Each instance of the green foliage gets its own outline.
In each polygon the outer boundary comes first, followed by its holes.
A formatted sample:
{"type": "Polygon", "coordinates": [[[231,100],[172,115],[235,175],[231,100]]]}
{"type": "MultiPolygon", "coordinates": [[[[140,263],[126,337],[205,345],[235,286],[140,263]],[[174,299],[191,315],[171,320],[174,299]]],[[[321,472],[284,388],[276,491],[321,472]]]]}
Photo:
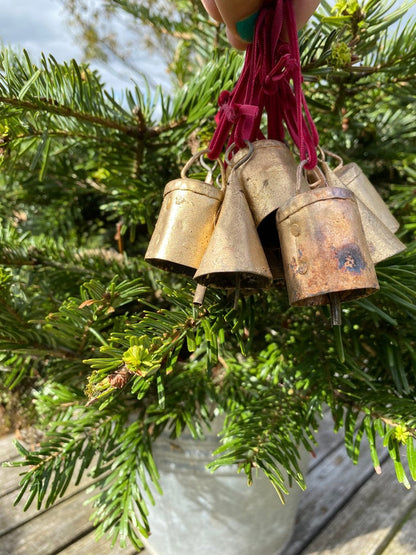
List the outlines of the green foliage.
{"type": "MultiPolygon", "coordinates": [[[[187,427],[197,440],[218,412],[225,415],[221,444],[210,467],[214,470],[226,464],[246,474],[249,483],[259,469],[267,475],[282,498],[287,494],[284,476],[304,487],[298,463],[300,448],[311,450],[324,407],[331,409],[336,429],[344,429],[346,450],[356,463],[362,441],[368,441],[375,469],[379,469],[380,443],[394,461],[397,477],[406,487],[416,478],[415,419],[416,356],[415,127],[412,107],[416,91],[415,20],[402,21],[410,2],[337,2],[334,9],[324,1],[320,13],[301,34],[300,45],[305,78],[304,89],[324,147],[361,166],[401,223],[400,236],[408,250],[376,266],[381,290],[373,296],[343,305],[343,325],[333,333],[325,308],[289,308],[286,292],[277,288],[240,299],[235,307],[233,295],[210,289],[202,308],[192,307],[193,281],[150,268],[142,259],[155,222],[165,184],[176,177],[190,153],[207,146],[212,135],[219,91],[232,88],[242,64],[242,55],[225,51],[222,30],[205,18],[193,2],[180,1],[180,16],[173,18],[156,2],[140,3],[121,0],[105,3],[104,16],[129,15],[135,25],[144,21],[152,35],[175,54],[171,68],[179,85],[169,94],[150,85],[116,94],[107,90],[99,75],[83,63],[58,64],[51,55],[34,64],[27,53],[2,52],[0,70],[0,188],[5,201],[0,208],[0,342],[2,399],[11,390],[20,393],[45,436],[37,452],[17,444],[22,460],[13,464],[25,468],[17,501],[49,507],[87,472],[94,478],[94,521],[99,534],[140,547],[140,534],[148,534],[147,508],[159,483],[151,447],[164,430],[176,438],[187,427]],[[403,469],[406,458],[411,476],[403,469]]],[[[82,2],[66,2],[78,19],[82,2]]],[[[90,36],[98,48],[101,44],[99,24],[90,36]]]]}

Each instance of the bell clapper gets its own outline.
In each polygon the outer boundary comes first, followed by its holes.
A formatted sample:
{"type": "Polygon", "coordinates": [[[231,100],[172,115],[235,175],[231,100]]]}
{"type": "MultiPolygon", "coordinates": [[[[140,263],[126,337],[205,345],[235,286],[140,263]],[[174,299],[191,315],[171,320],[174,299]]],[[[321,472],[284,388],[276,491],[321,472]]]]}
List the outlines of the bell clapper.
{"type": "Polygon", "coordinates": [[[335,293],[330,293],[329,296],[330,302],[331,318],[331,322],[332,326],[341,326],[342,321],[341,310],[341,303],[339,297],[339,295],[335,293]]]}
{"type": "Polygon", "coordinates": [[[207,287],[201,284],[197,284],[193,298],[193,305],[199,307],[203,305],[204,300],[207,287]]]}
{"type": "Polygon", "coordinates": [[[239,296],[240,298],[241,286],[241,282],[240,275],[238,272],[236,275],[236,283],[234,297],[234,305],[233,307],[236,311],[238,307],[239,296]]]}
{"type": "Polygon", "coordinates": [[[337,326],[333,326],[334,334],[334,338],[336,350],[340,364],[345,362],[345,355],[343,343],[342,338],[342,329],[340,325],[335,325],[337,326]]]}

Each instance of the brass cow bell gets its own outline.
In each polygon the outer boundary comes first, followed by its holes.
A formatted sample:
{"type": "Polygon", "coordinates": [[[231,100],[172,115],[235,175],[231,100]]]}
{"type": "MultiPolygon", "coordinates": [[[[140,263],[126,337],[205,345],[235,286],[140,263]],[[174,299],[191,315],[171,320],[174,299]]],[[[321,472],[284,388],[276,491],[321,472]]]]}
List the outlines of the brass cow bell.
{"type": "MultiPolygon", "coordinates": [[[[276,225],[276,210],[289,200],[294,195],[296,187],[296,172],[297,166],[294,158],[288,147],[281,141],[265,139],[253,142],[254,150],[249,164],[242,165],[237,171],[239,178],[243,185],[246,197],[265,253],[275,281],[284,281],[284,276],[279,241],[276,225]]],[[[230,169],[247,153],[247,149],[242,149],[234,155],[230,169]]],[[[303,183],[305,190],[308,188],[305,180],[303,183]]]]}
{"type": "Polygon", "coordinates": [[[333,172],[337,175],[343,186],[347,188],[353,192],[358,200],[362,202],[393,234],[399,229],[399,223],[393,215],[377,190],[367,178],[360,167],[355,163],[349,163],[344,166],[342,158],[338,155],[324,149],[320,149],[322,159],[325,163],[325,153],[339,162],[338,166],[334,168],[333,172]]]}
{"type": "Polygon", "coordinates": [[[333,170],[339,178],[343,185],[353,192],[358,199],[367,206],[388,229],[394,234],[399,229],[399,223],[390,211],[388,207],[376,189],[368,179],[358,165],[354,163],[349,163],[338,167],[333,170]]]}
{"type": "MultiPolygon", "coordinates": [[[[287,201],[292,198],[295,193],[297,184],[297,165],[289,148],[281,141],[265,139],[253,142],[253,153],[248,163],[234,169],[243,185],[246,197],[256,226],[259,226],[266,217],[272,214],[287,201]]],[[[233,157],[231,168],[241,160],[247,153],[247,148],[238,151],[233,157]]],[[[306,180],[304,184],[307,190],[306,180]]]]}
{"type": "MultiPolygon", "coordinates": [[[[232,170],[229,176],[224,198],[215,228],[210,242],[194,278],[198,283],[219,288],[242,290],[250,293],[268,286],[272,281],[272,275],[257,232],[237,171],[232,170]]],[[[242,158],[239,162],[244,162],[246,158],[242,158]]],[[[247,160],[250,155],[246,155],[247,160]]]]}
{"type": "MultiPolygon", "coordinates": [[[[186,172],[197,158],[201,158],[206,151],[203,151],[192,157],[181,171],[181,177],[168,183],[165,188],[161,210],[144,259],[154,265],[165,270],[192,276],[198,267],[211,238],[217,214],[225,192],[217,187],[212,183],[212,171],[208,173],[206,182],[186,177],[186,172]]],[[[221,163],[222,178],[224,184],[225,178],[223,166],[221,163]]]]}
{"type": "MultiPolygon", "coordinates": [[[[368,182],[373,190],[372,194],[366,194],[371,190],[366,187],[365,189],[361,188],[358,181],[352,181],[354,189],[358,189],[362,195],[358,196],[355,192],[356,199],[365,236],[373,263],[376,264],[398,253],[403,251],[406,247],[379,218],[376,211],[379,208],[386,221],[386,214],[389,214],[394,221],[396,221],[379,195],[370,182],[368,182]],[[377,200],[373,201],[378,195],[381,206],[377,200]],[[361,198],[365,198],[367,202],[365,203],[361,198]]],[[[344,185],[339,176],[339,172],[332,171],[324,160],[321,165],[329,186],[336,187],[346,187],[350,190],[352,190],[350,186],[344,185]]]]}
{"type": "Polygon", "coordinates": [[[345,188],[324,186],[296,195],[277,211],[277,222],[290,305],[301,306],[312,306],[330,304],[333,310],[333,324],[340,324],[339,318],[335,314],[340,302],[366,296],[378,290],[379,286],[364,234],[356,201],[353,193],[345,188]]]}

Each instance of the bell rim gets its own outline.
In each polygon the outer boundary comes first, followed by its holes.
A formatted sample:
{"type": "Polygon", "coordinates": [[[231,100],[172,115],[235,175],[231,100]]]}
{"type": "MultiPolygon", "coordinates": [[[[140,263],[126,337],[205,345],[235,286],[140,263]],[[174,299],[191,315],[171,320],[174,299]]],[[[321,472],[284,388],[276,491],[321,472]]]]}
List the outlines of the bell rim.
{"type": "Polygon", "coordinates": [[[171,181],[166,184],[164,191],[163,198],[169,194],[178,191],[188,191],[220,201],[223,199],[224,191],[218,188],[214,185],[190,178],[180,178],[171,181]]]}
{"type": "Polygon", "coordinates": [[[320,187],[315,189],[299,193],[290,199],[277,210],[276,219],[278,225],[302,209],[316,203],[328,200],[345,200],[354,202],[356,205],[356,199],[354,193],[348,189],[339,187],[320,187]],[[306,198],[307,202],[304,202],[306,198]]]}
{"type": "Polygon", "coordinates": [[[198,283],[210,287],[228,290],[236,289],[237,280],[241,289],[241,290],[252,291],[258,291],[272,285],[273,281],[273,277],[270,271],[270,277],[264,275],[264,273],[248,272],[240,272],[232,270],[234,271],[224,271],[201,274],[196,273],[194,276],[194,280],[198,283]],[[234,276],[235,280],[232,280],[232,276],[234,276]],[[210,280],[211,275],[214,279],[210,280]],[[224,278],[224,282],[220,280],[224,278]]]}
{"type": "Polygon", "coordinates": [[[181,264],[173,260],[165,259],[157,257],[149,256],[145,255],[144,260],[149,264],[161,270],[176,274],[185,275],[191,277],[194,275],[196,268],[192,266],[181,264]]]}
{"type": "Polygon", "coordinates": [[[331,304],[329,295],[333,293],[337,294],[341,303],[348,302],[361,299],[376,293],[380,290],[380,286],[378,283],[372,286],[352,288],[350,289],[344,289],[319,292],[315,294],[295,300],[293,297],[289,299],[290,305],[295,307],[316,306],[323,306],[331,304]]]}

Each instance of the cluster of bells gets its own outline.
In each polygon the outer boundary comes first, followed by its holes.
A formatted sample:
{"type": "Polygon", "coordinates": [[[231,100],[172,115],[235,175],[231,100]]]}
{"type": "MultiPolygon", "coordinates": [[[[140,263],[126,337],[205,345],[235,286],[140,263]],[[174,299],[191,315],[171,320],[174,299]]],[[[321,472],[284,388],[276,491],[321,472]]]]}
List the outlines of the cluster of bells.
{"type": "Polygon", "coordinates": [[[191,158],[181,172],[181,178],[167,183],[160,213],[145,256],[148,262],[162,269],[192,276],[198,282],[193,303],[201,305],[206,287],[215,287],[236,290],[236,299],[240,293],[250,294],[274,285],[286,285],[290,304],[296,306],[330,305],[333,325],[341,324],[341,302],[366,296],[380,289],[374,265],[403,250],[405,246],[395,235],[399,225],[374,187],[355,163],[344,164],[340,158],[330,153],[338,162],[337,167],[331,169],[322,150],[319,165],[311,172],[304,171],[302,163],[298,166],[289,148],[282,142],[266,139],[250,143],[230,158],[231,148],[226,153],[227,168],[220,162],[220,184],[213,179],[213,171],[209,169],[205,182],[185,177],[189,168],[198,158],[203,166],[204,151],[191,158]]]}

